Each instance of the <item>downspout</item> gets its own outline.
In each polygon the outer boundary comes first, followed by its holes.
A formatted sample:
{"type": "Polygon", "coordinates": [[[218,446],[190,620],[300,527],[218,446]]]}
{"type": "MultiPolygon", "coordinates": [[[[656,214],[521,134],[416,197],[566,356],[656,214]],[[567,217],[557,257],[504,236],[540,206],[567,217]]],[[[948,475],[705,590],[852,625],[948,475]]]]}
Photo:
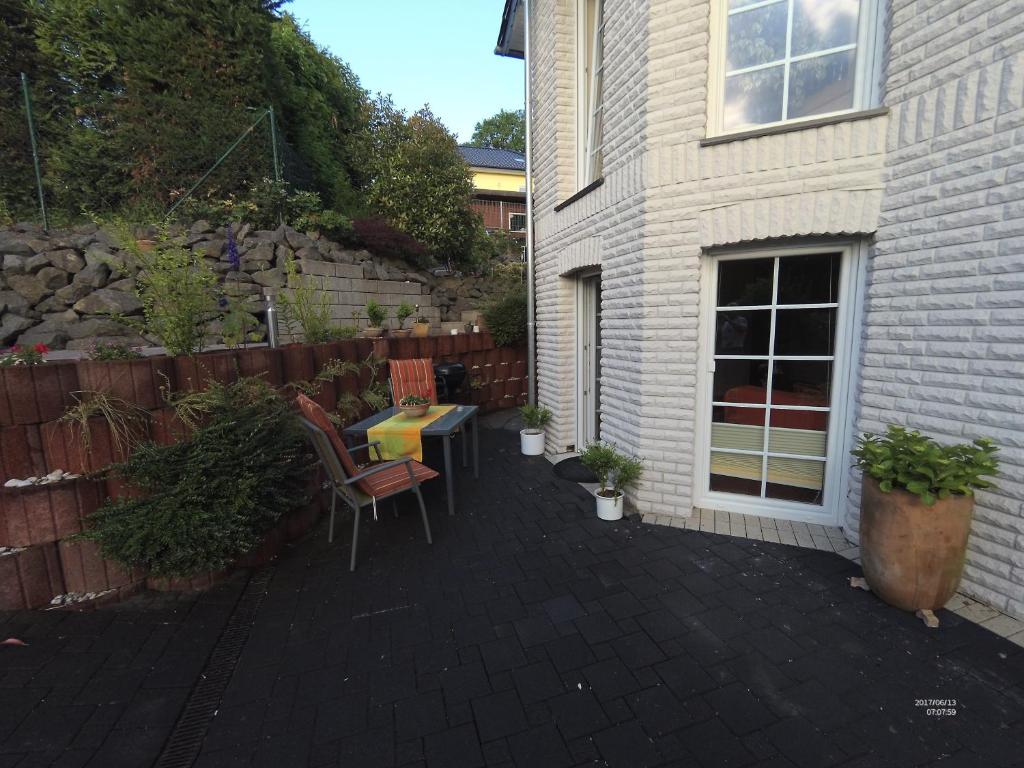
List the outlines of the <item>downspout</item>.
{"type": "Polygon", "coordinates": [[[529,0],[522,0],[524,11],[524,56],[525,100],[526,207],[527,307],[528,381],[528,403],[532,405],[537,403],[536,326],[534,240],[532,158],[531,79],[529,0]]]}

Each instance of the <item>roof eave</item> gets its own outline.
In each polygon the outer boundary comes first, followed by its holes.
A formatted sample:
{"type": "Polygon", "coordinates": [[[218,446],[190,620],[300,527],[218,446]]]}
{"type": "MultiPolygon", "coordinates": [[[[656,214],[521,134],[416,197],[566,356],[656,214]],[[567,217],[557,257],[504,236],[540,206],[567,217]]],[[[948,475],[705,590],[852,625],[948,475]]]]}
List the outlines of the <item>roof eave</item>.
{"type": "Polygon", "coordinates": [[[496,55],[519,59],[524,59],[524,38],[522,26],[522,17],[521,13],[523,3],[519,0],[505,0],[500,29],[495,50],[496,55]]]}

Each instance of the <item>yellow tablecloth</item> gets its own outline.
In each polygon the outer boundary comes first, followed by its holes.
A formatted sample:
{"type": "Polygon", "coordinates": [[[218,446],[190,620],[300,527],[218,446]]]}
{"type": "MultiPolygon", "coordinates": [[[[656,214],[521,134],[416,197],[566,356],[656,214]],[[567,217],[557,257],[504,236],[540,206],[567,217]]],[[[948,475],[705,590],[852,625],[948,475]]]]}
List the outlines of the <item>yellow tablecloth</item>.
{"type": "Polygon", "coordinates": [[[382,460],[395,460],[409,455],[417,461],[422,461],[422,444],[421,433],[422,429],[453,409],[455,405],[439,405],[430,407],[424,416],[417,418],[410,418],[400,412],[368,429],[367,436],[369,442],[379,441],[382,460]]]}

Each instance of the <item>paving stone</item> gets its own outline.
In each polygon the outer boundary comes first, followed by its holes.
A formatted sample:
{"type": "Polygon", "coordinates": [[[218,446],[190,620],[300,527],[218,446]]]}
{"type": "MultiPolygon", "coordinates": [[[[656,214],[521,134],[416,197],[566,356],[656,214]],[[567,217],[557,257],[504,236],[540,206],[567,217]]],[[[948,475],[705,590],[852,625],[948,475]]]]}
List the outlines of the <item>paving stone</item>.
{"type": "MultiPolygon", "coordinates": [[[[449,519],[438,483],[423,486],[434,533],[433,547],[424,543],[414,501],[369,527],[356,573],[348,572],[345,535],[328,545],[323,527],[282,555],[196,766],[496,766],[657,765],[710,768],[746,765],[885,768],[912,765],[1014,766],[1024,752],[1024,649],[946,611],[938,633],[845,582],[860,569],[836,554],[625,520],[612,528],[592,518],[591,499],[580,487],[554,478],[546,461],[520,457],[512,434],[481,430],[481,480],[457,474],[457,514],[449,519]],[[912,701],[933,693],[962,700],[956,719],[929,718],[912,701]]],[[[51,612],[0,614],[0,635],[26,639],[27,648],[0,648],[0,766],[151,766],[204,666],[246,579],[200,596],[146,596],[89,613],[51,612]]]]}

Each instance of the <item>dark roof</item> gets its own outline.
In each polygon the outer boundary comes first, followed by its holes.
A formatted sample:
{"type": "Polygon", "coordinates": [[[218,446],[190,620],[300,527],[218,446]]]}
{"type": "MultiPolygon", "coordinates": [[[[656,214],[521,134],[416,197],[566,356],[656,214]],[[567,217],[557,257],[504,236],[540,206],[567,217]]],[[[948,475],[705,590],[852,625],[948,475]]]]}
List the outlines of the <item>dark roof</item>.
{"type": "Polygon", "coordinates": [[[526,171],[525,155],[511,150],[465,146],[460,146],[459,150],[464,160],[472,167],[491,168],[505,170],[526,171]]]}

